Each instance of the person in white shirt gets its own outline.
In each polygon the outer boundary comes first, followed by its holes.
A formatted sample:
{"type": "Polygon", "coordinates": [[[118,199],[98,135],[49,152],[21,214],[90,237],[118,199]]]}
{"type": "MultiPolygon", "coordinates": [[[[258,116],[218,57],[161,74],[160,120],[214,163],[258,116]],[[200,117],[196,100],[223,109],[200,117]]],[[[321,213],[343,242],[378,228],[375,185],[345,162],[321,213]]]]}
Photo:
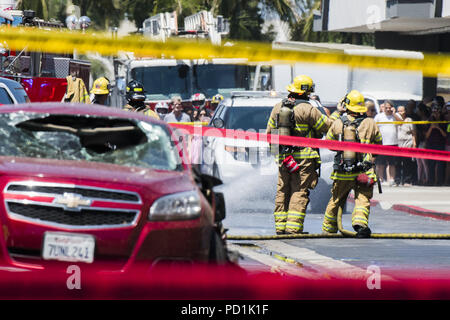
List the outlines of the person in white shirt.
{"type": "MultiPolygon", "coordinates": [[[[406,116],[406,108],[403,106],[399,106],[397,109],[398,113],[402,118],[405,123],[398,126],[398,146],[408,148],[417,148],[416,132],[416,128],[414,124],[410,123],[412,119],[406,116]]],[[[404,157],[399,157],[398,162],[398,175],[400,178],[401,183],[405,186],[411,186],[413,182],[414,172],[416,171],[415,164],[412,158],[404,157]]]]}
{"type": "Polygon", "coordinates": [[[191,120],[189,116],[185,113],[183,112],[183,108],[181,100],[181,98],[176,98],[178,99],[173,99],[173,111],[165,116],[164,121],[168,123],[184,122],[190,122],[191,120]]]}
{"type": "MultiPolygon", "coordinates": [[[[376,163],[377,171],[380,176],[380,180],[389,186],[398,185],[400,181],[396,181],[396,174],[397,158],[393,156],[380,155],[376,157],[376,163]],[[386,173],[386,179],[383,178],[386,173]]],[[[398,146],[398,136],[397,125],[393,124],[378,124],[382,137],[383,141],[383,145],[398,146]]],[[[384,102],[384,112],[377,114],[374,119],[377,123],[381,122],[385,122],[404,121],[399,115],[395,113],[395,108],[393,102],[389,100],[384,102]]]]}

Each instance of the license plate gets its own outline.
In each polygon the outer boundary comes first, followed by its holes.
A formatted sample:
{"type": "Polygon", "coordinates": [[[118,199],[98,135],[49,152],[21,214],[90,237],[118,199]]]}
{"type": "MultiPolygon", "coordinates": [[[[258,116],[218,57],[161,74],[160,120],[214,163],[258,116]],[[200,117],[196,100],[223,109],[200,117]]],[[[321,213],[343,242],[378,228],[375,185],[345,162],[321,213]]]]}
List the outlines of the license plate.
{"type": "Polygon", "coordinates": [[[81,262],[92,263],[94,259],[95,240],[93,236],[82,234],[75,234],[55,232],[45,232],[44,238],[42,255],[45,260],[55,260],[75,262],[81,262]]]}

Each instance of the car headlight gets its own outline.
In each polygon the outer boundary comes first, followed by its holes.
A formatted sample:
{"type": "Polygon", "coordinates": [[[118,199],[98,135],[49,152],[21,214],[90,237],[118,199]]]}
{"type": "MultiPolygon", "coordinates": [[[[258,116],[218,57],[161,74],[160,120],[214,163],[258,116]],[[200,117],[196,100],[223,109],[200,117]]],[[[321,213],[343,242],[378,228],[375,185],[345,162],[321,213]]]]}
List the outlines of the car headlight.
{"type": "Polygon", "coordinates": [[[201,203],[199,194],[195,191],[188,191],[164,196],[156,200],[151,207],[149,213],[148,218],[153,221],[170,220],[182,220],[193,219],[199,217],[201,210],[201,203]]]}
{"type": "Polygon", "coordinates": [[[243,147],[241,147],[225,145],[224,147],[227,152],[234,153],[245,153],[246,151],[247,150],[243,147]]]}

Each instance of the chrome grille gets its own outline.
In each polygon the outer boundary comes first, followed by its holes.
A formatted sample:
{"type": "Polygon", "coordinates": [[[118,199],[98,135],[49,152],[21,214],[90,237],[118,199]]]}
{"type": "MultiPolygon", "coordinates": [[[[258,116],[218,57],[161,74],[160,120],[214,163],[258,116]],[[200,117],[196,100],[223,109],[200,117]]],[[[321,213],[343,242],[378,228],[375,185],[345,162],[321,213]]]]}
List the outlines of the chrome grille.
{"type": "Polygon", "coordinates": [[[99,199],[112,200],[126,201],[135,202],[139,202],[139,197],[135,194],[113,191],[109,191],[102,189],[91,189],[75,187],[52,186],[32,185],[11,184],[7,188],[7,192],[27,192],[25,193],[33,192],[43,194],[58,194],[71,193],[78,194],[84,197],[95,198],[99,199]]]}
{"type": "Polygon", "coordinates": [[[8,202],[8,208],[10,212],[16,214],[33,219],[38,219],[43,221],[72,226],[91,226],[114,225],[128,225],[132,223],[136,215],[136,212],[130,211],[121,211],[117,212],[102,210],[90,210],[82,209],[76,212],[70,211],[66,211],[61,208],[50,206],[33,205],[20,203],[8,202]]]}
{"type": "Polygon", "coordinates": [[[99,229],[124,227],[136,225],[141,211],[136,209],[136,204],[142,204],[140,196],[136,193],[127,191],[75,185],[51,183],[45,183],[30,181],[8,183],[4,190],[4,194],[20,195],[12,198],[5,197],[5,203],[8,215],[15,219],[30,221],[37,224],[76,229],[90,229],[97,228],[99,229]],[[81,205],[75,205],[75,208],[62,204],[59,200],[66,196],[75,197],[79,197],[81,205]],[[90,205],[96,201],[111,203],[113,208],[107,208],[90,205]],[[51,202],[46,202],[35,197],[42,197],[52,197],[56,198],[51,202]],[[115,208],[116,204],[120,204],[120,208],[115,208]],[[20,196],[29,198],[21,199],[20,196]]]}

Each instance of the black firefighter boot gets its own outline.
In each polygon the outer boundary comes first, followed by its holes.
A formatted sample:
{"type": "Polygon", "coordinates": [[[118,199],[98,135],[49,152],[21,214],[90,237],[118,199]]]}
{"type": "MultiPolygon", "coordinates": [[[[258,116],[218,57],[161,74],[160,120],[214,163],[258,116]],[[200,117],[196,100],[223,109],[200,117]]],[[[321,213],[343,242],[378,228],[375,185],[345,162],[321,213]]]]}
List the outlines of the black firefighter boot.
{"type": "Polygon", "coordinates": [[[357,232],[356,237],[357,238],[369,238],[371,234],[371,231],[369,227],[363,227],[359,225],[355,225],[354,227],[353,225],[354,230],[357,232]]]}

